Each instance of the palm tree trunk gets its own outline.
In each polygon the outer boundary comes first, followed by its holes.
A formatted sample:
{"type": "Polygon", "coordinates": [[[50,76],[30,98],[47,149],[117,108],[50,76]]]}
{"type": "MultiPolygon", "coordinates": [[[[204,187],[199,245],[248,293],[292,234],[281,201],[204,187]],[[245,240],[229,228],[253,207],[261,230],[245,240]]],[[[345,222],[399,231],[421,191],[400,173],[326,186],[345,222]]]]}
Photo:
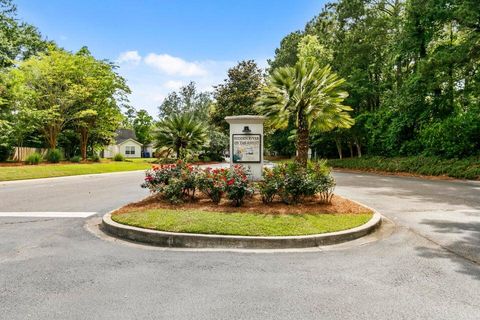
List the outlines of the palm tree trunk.
{"type": "Polygon", "coordinates": [[[300,164],[302,167],[306,168],[308,160],[309,140],[309,130],[307,120],[304,114],[303,110],[300,110],[298,118],[297,141],[297,153],[296,162],[300,164]]]}

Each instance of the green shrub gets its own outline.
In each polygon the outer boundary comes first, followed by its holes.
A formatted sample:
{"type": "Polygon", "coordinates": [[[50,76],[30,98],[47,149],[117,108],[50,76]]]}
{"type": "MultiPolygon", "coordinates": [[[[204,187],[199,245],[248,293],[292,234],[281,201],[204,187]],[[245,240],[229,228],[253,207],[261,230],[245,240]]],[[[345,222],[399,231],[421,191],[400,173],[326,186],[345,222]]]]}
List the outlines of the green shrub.
{"type": "Polygon", "coordinates": [[[113,157],[114,162],[115,161],[120,162],[125,161],[125,157],[122,154],[118,153],[113,157]]]}
{"type": "Polygon", "coordinates": [[[228,199],[232,201],[232,204],[237,207],[241,206],[244,202],[245,198],[246,198],[254,194],[254,190],[250,187],[247,176],[247,172],[242,165],[235,165],[232,169],[227,172],[227,179],[225,189],[228,199]]]}
{"type": "Polygon", "coordinates": [[[51,163],[58,163],[62,160],[63,156],[61,151],[58,149],[51,149],[47,152],[46,156],[46,160],[51,163]]]}
{"type": "Polygon", "coordinates": [[[156,166],[151,169],[146,171],[146,175],[144,183],[142,185],[143,188],[147,188],[152,192],[161,194],[166,200],[172,203],[181,203],[187,198],[193,199],[194,198],[197,185],[197,176],[198,172],[190,165],[179,160],[176,164],[171,164],[156,166]]]}
{"type": "Polygon", "coordinates": [[[95,153],[91,156],[90,160],[94,162],[101,162],[101,159],[99,155],[95,153]]]}
{"type": "Polygon", "coordinates": [[[335,182],[325,161],[313,162],[308,164],[307,168],[304,168],[295,162],[291,163],[284,163],[279,165],[272,169],[265,168],[264,173],[264,180],[258,184],[260,193],[264,203],[272,202],[275,196],[279,196],[285,204],[295,204],[300,202],[306,197],[318,195],[322,202],[329,203],[332,199],[335,182]]]}
{"type": "Polygon", "coordinates": [[[26,164],[32,165],[36,165],[40,163],[42,159],[42,155],[38,153],[34,153],[30,155],[29,155],[25,161],[26,164]]]}
{"type": "Polygon", "coordinates": [[[13,151],[13,149],[10,145],[4,144],[0,144],[0,162],[2,162],[7,161],[10,157],[13,151]]]}
{"type": "Polygon", "coordinates": [[[331,166],[339,168],[367,170],[375,171],[398,172],[403,172],[424,175],[430,175],[437,176],[446,175],[454,178],[473,179],[480,179],[480,158],[476,157],[472,157],[461,159],[444,159],[436,157],[417,156],[415,157],[397,157],[393,158],[377,157],[370,157],[339,159],[332,159],[328,161],[331,166]]]}
{"type": "Polygon", "coordinates": [[[226,188],[226,185],[228,169],[215,169],[207,168],[204,170],[200,171],[198,176],[197,183],[198,187],[200,191],[211,199],[213,203],[218,204],[221,200],[226,188]]]}
{"type": "Polygon", "coordinates": [[[75,156],[70,158],[70,162],[77,163],[81,162],[82,158],[79,156],[75,156]]]}

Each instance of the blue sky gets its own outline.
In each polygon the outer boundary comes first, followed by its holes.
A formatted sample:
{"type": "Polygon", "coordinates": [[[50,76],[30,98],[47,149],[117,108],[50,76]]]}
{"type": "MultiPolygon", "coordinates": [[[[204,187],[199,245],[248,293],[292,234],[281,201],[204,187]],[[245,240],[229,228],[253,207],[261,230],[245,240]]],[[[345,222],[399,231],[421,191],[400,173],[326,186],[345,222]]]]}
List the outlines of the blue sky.
{"type": "Polygon", "coordinates": [[[145,108],[154,116],[157,112],[157,107],[167,94],[192,80],[196,82],[201,90],[211,90],[212,85],[220,83],[226,76],[227,69],[243,59],[254,59],[264,68],[267,59],[272,57],[282,38],[291,31],[302,29],[307,21],[320,12],[325,1],[317,0],[236,0],[199,1],[161,0],[89,0],[76,1],[54,0],[16,0],[20,18],[38,27],[42,34],[68,50],[77,50],[85,44],[97,58],[115,61],[120,67],[119,71],[127,80],[133,92],[130,98],[132,105],[138,109],[145,108]]]}

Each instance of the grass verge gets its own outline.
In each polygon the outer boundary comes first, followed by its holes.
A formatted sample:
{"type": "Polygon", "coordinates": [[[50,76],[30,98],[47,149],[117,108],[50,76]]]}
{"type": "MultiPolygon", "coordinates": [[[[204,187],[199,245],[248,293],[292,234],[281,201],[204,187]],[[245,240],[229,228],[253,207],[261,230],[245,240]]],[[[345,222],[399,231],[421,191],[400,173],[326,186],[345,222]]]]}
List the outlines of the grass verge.
{"type": "Polygon", "coordinates": [[[147,161],[141,161],[141,159],[136,159],[135,161],[121,162],[112,162],[108,161],[97,163],[64,164],[27,165],[23,166],[11,166],[0,167],[0,181],[6,181],[43,178],[67,176],[104,173],[139,170],[143,170],[151,167],[151,163],[147,161]]]}
{"type": "Polygon", "coordinates": [[[454,178],[480,180],[480,158],[476,157],[461,159],[442,159],[434,157],[428,157],[418,156],[416,157],[397,157],[393,158],[377,157],[348,158],[344,159],[332,159],[328,160],[329,165],[337,168],[354,169],[370,171],[401,172],[420,175],[435,176],[448,176],[454,178]]]}
{"type": "Polygon", "coordinates": [[[356,227],[366,223],[372,217],[373,213],[347,214],[270,214],[248,213],[231,213],[191,210],[154,209],[143,211],[135,211],[112,215],[112,221],[132,226],[163,231],[186,233],[217,234],[228,235],[259,236],[284,236],[317,234],[344,230],[356,227]]]}

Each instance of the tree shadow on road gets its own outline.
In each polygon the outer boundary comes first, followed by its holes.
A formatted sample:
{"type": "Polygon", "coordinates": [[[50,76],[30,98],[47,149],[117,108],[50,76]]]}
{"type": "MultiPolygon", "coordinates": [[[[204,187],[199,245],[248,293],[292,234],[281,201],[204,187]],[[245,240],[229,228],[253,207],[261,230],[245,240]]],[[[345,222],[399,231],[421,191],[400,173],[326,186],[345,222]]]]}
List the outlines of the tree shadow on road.
{"type": "Polygon", "coordinates": [[[421,223],[427,224],[436,228],[435,232],[442,233],[453,233],[463,235],[461,239],[448,244],[445,248],[440,248],[436,249],[424,247],[418,247],[416,248],[420,256],[427,258],[439,258],[448,259],[460,266],[458,272],[472,276],[475,280],[480,280],[480,222],[461,222],[430,220],[425,220],[421,223]]]}

